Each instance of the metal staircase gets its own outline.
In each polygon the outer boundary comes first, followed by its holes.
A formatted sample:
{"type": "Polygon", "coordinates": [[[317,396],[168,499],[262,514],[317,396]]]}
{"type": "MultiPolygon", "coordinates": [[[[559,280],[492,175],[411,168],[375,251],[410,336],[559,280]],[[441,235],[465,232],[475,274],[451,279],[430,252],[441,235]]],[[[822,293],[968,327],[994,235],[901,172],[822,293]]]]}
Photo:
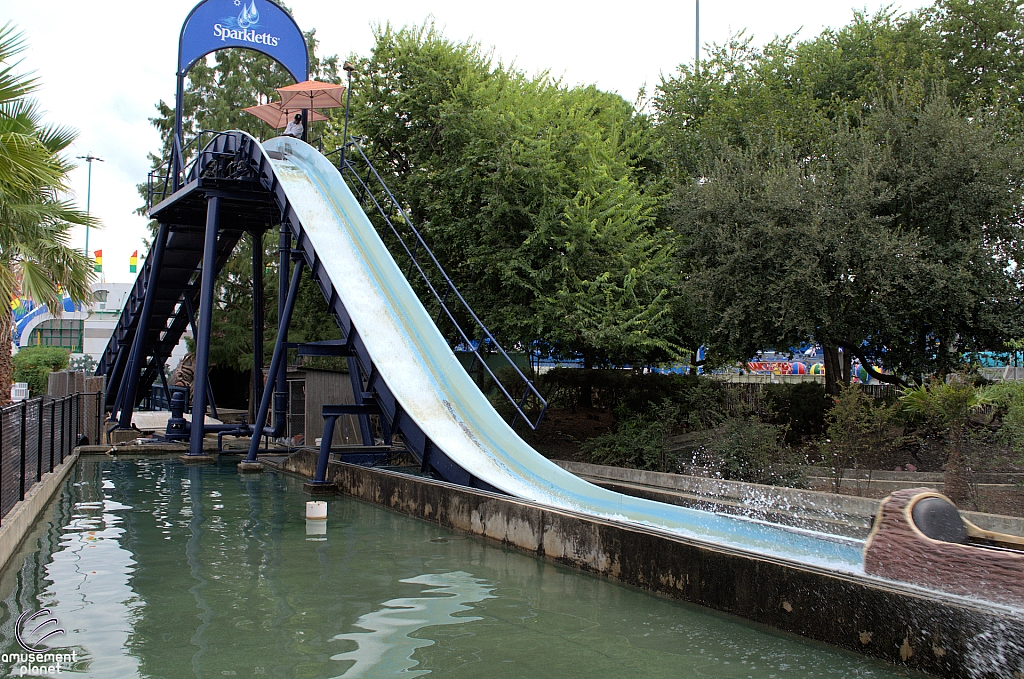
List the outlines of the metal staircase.
{"type": "Polygon", "coordinates": [[[264,231],[280,222],[276,206],[260,188],[251,172],[241,172],[233,160],[240,155],[237,144],[247,142],[229,134],[218,134],[189,167],[186,186],[173,195],[168,193],[166,181],[158,192],[150,176],[150,214],[159,218],[160,228],[97,368],[95,374],[108,376],[107,408],[117,413],[128,413],[128,418],[119,420],[122,427],[130,426],[130,411],[136,407],[156,380],[163,380],[163,367],[187,328],[195,323],[193,312],[198,306],[205,231],[204,214],[196,214],[194,202],[187,198],[198,191],[204,195],[226,190],[238,195],[238,199],[226,202],[218,234],[214,272],[219,273],[245,231],[264,231]],[[135,340],[140,325],[146,329],[139,345],[135,340]],[[138,375],[137,380],[124,380],[126,374],[138,375]],[[157,206],[151,202],[165,197],[157,206]]]}
{"type": "MultiPolygon", "coordinates": [[[[249,459],[254,460],[260,436],[270,433],[265,426],[272,382],[283,375],[285,351],[297,347],[300,354],[348,357],[356,403],[325,407],[324,417],[346,414],[361,415],[364,445],[373,445],[368,416],[378,415],[385,439],[397,433],[425,471],[450,482],[494,490],[452,461],[407,416],[376,369],[337,291],[338,282],[332,281],[276,177],[266,152],[247,134],[240,132],[216,133],[177,182],[163,178],[164,196],[168,184],[182,186],[150,208],[150,216],[160,222],[160,232],[96,374],[108,374],[109,393],[117,395],[107,401],[122,426],[126,426],[140,393],[162,375],[161,367],[191,320],[193,308],[212,301],[213,275],[202,276],[204,246],[212,256],[215,276],[232,252],[243,232],[259,232],[282,223],[282,270],[278,317],[285,322],[278,338],[267,387],[256,423],[247,429],[254,434],[249,459]],[[299,345],[287,342],[287,326],[298,285],[299,271],[305,263],[343,334],[342,341],[299,345]],[[287,291],[288,259],[295,259],[295,270],[287,291]]],[[[492,388],[506,404],[512,425],[521,420],[534,429],[543,415],[547,403],[462,297],[358,144],[348,145],[355,157],[340,162],[342,175],[371,212],[378,214],[377,227],[389,230],[387,239],[400,244],[395,260],[407,263],[407,277],[415,269],[425,283],[424,303],[434,311],[452,346],[470,350],[474,357],[469,368],[486,374],[485,388],[492,388]]],[[[199,316],[196,376],[207,369],[202,363],[202,344],[209,339],[209,321],[199,316]]],[[[202,455],[203,427],[193,427],[191,454],[202,455]]],[[[192,412],[204,412],[206,400],[203,390],[195,389],[192,412]]],[[[325,446],[329,452],[330,434],[324,431],[325,446]]]]}

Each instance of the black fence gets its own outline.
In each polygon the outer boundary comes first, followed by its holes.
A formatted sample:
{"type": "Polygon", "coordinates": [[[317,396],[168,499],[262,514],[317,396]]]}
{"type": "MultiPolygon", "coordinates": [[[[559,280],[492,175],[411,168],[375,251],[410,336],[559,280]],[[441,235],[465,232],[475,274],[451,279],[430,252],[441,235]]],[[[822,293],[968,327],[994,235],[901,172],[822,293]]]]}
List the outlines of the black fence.
{"type": "Polygon", "coordinates": [[[0,410],[0,524],[4,521],[16,503],[23,499],[33,485],[72,454],[74,448],[85,438],[92,442],[97,442],[97,435],[102,429],[102,393],[79,393],[60,398],[40,397],[9,406],[0,410]]]}

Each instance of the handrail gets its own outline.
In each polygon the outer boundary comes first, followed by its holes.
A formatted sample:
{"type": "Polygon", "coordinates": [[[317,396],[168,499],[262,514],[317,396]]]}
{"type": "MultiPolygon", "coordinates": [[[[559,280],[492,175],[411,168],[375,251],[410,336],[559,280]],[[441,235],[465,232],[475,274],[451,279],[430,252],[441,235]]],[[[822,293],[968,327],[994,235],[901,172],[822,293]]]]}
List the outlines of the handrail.
{"type": "MultiPolygon", "coordinates": [[[[172,184],[173,172],[170,168],[173,159],[173,155],[164,160],[149,172],[147,183],[147,211],[164,199],[174,191],[169,190],[172,184]],[[156,188],[154,184],[161,184],[160,188],[156,188]],[[163,169],[167,169],[165,173],[160,173],[163,169]],[[153,199],[159,195],[158,201],[153,199]]],[[[194,146],[201,149],[187,164],[183,162],[179,179],[184,183],[184,179],[189,177],[197,163],[203,156],[210,144],[218,137],[229,133],[224,131],[202,129],[183,146],[182,151],[183,157],[187,157],[189,149],[194,146]],[[201,144],[204,135],[214,135],[206,145],[201,144]]]]}
{"type": "MultiPolygon", "coordinates": [[[[371,162],[355,136],[344,146],[353,148],[359,153],[343,156],[339,170],[344,178],[348,172],[365,206],[368,200],[386,223],[410,262],[406,272],[407,279],[415,267],[439,307],[436,323],[440,331],[442,318],[447,318],[457,333],[456,341],[448,340],[455,350],[463,344],[474,356],[466,371],[472,373],[478,363],[514,410],[513,427],[520,418],[533,430],[538,427],[546,411],[547,402],[470,306],[441,265],[404,209],[371,162]],[[522,390],[515,389],[515,396],[485,359],[486,355],[499,356],[522,385],[522,390]],[[448,301],[453,297],[455,309],[470,319],[472,334],[463,327],[448,301]],[[411,237],[404,236],[392,218],[396,213],[411,233],[411,237]],[[365,180],[356,170],[353,160],[361,161],[367,170],[365,180]],[[439,284],[435,285],[428,270],[440,276],[439,284]],[[428,256],[422,263],[416,256],[422,251],[428,256]],[[539,406],[535,419],[526,413],[539,406]],[[371,185],[377,187],[376,194],[371,185]]],[[[185,150],[199,144],[204,135],[212,134],[213,138],[181,170],[180,183],[193,180],[197,169],[204,167],[218,136],[231,133],[211,130],[202,130],[185,145],[185,150]]],[[[148,207],[152,208],[155,197],[166,198],[171,180],[170,159],[150,171],[148,189],[148,207]],[[160,169],[167,167],[167,174],[160,174],[160,169]],[[161,181],[161,188],[153,187],[161,181]]],[[[328,152],[328,156],[339,152],[341,148],[328,152]]]]}
{"type": "Polygon", "coordinates": [[[520,417],[534,430],[538,427],[548,405],[533,383],[520,369],[473,310],[445,271],[400,203],[388,187],[356,139],[345,145],[355,149],[367,170],[366,180],[357,172],[353,163],[353,154],[348,154],[339,170],[343,177],[348,173],[359,189],[359,194],[364,201],[369,200],[400,243],[403,251],[410,261],[410,267],[406,274],[407,279],[413,266],[417,270],[441,310],[457,331],[462,344],[468,347],[474,355],[473,361],[467,369],[471,373],[478,361],[504,396],[512,405],[517,413],[510,424],[515,424],[520,417]],[[513,396],[481,355],[480,349],[488,345],[492,345],[525,386],[519,398],[513,396]],[[474,347],[474,341],[459,322],[447,304],[451,293],[482,335],[481,340],[474,347]],[[426,267],[435,269],[443,280],[444,294],[440,293],[417,258],[417,254],[421,249],[428,257],[426,267]],[[411,232],[415,242],[412,248],[400,232],[389,214],[394,215],[396,211],[411,232]],[[535,420],[530,418],[524,410],[532,397],[539,404],[540,410],[535,420]],[[383,194],[380,201],[370,185],[372,179],[383,194]],[[387,209],[381,204],[381,200],[388,204],[387,209]]]}

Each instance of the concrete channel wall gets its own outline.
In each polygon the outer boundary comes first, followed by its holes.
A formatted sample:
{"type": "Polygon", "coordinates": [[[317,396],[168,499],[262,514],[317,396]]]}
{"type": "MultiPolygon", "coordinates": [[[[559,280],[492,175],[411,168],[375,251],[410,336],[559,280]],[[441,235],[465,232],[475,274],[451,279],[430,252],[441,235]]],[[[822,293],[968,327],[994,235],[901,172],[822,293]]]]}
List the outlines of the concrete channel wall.
{"type": "MultiPolygon", "coordinates": [[[[881,500],[832,493],[762,485],[702,477],[622,468],[556,460],[556,464],[590,482],[626,494],[679,505],[755,517],[783,524],[857,538],[866,538],[881,500]]],[[[963,517],[983,529],[1024,537],[1024,518],[967,511],[960,511],[963,517]]],[[[919,479],[916,486],[935,486],[927,479],[919,479]]]]}
{"type": "Polygon", "coordinates": [[[18,502],[0,525],[0,568],[5,567],[9,559],[15,554],[27,535],[33,531],[37,521],[51,500],[59,491],[65,478],[74,467],[79,456],[79,449],[75,448],[70,456],[50,472],[44,474],[39,482],[35,483],[25,495],[25,499],[18,502]]]}
{"type": "MultiPolygon", "coordinates": [[[[910,586],[742,553],[650,528],[607,521],[504,496],[405,474],[332,462],[327,476],[345,494],[465,533],[481,536],[562,564],[759,623],[943,677],[983,678],[1020,676],[1024,669],[1024,620],[1017,611],[984,602],[949,596],[939,597],[910,586]]],[[[317,453],[302,450],[281,462],[280,469],[304,478],[312,477],[317,453]]]]}

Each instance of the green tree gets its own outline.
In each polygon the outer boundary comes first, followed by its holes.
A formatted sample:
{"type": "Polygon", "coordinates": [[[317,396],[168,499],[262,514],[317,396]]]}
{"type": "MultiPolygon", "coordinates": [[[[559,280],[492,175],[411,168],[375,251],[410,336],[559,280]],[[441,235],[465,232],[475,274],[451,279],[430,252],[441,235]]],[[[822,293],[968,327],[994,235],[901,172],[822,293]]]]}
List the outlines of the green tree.
{"type": "MultiPolygon", "coordinates": [[[[5,301],[20,293],[59,312],[62,294],[68,294],[76,303],[89,299],[92,268],[89,258],[71,246],[71,228],[76,225],[98,226],[67,199],[67,177],[73,166],[62,154],[76,137],[71,129],[43,124],[41,111],[30,97],[37,85],[34,79],[17,74],[15,57],[26,48],[23,40],[10,23],[0,29],[0,295],[5,301]]],[[[9,401],[13,368],[10,351],[0,351],[0,405],[9,401]]],[[[0,315],[0,335],[10,341],[14,317],[8,312],[0,315]]]]}
{"type": "Polygon", "coordinates": [[[1018,0],[938,0],[934,5],[920,13],[925,20],[924,31],[931,37],[935,51],[945,66],[945,77],[949,83],[951,96],[959,102],[972,107],[1012,107],[1024,113],[1024,5],[1018,0]]]}
{"type": "Polygon", "coordinates": [[[581,354],[589,365],[624,361],[642,363],[679,353],[672,339],[668,290],[670,241],[656,218],[662,194],[650,161],[650,122],[620,97],[589,87],[566,88],[543,74],[532,79],[502,64],[493,65],[478,45],[448,41],[430,24],[420,27],[378,27],[372,56],[357,61],[358,81],[353,93],[353,129],[361,136],[374,163],[385,170],[388,181],[463,294],[507,346],[525,346],[538,340],[560,354],[581,354]]]}
{"type": "Polygon", "coordinates": [[[693,342],[709,344],[719,360],[744,359],[761,348],[787,349],[807,341],[819,341],[825,349],[829,393],[850,379],[851,357],[913,377],[955,370],[965,353],[1001,347],[1002,338],[1019,336],[1021,292],[1020,181],[1024,170],[1012,112],[994,105],[977,115],[964,95],[947,96],[943,77],[960,66],[953,55],[943,53],[933,14],[898,16],[884,11],[870,18],[859,14],[851,25],[796,45],[782,38],[757,51],[743,35],[714,50],[697,73],[685,67],[663,79],[655,98],[658,146],[675,189],[670,215],[677,238],[677,292],[693,342]]]}

